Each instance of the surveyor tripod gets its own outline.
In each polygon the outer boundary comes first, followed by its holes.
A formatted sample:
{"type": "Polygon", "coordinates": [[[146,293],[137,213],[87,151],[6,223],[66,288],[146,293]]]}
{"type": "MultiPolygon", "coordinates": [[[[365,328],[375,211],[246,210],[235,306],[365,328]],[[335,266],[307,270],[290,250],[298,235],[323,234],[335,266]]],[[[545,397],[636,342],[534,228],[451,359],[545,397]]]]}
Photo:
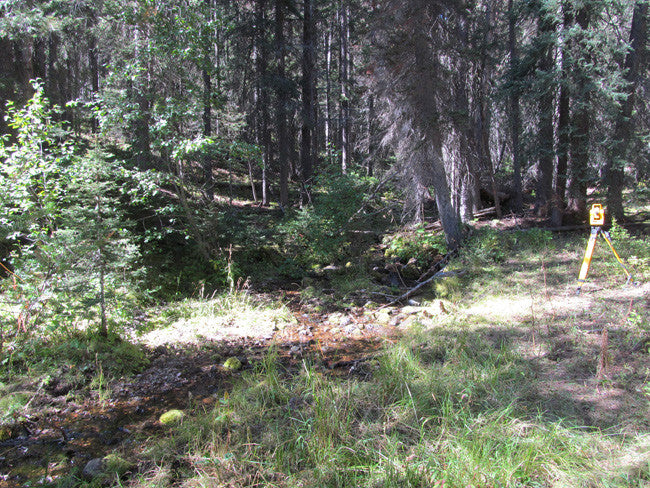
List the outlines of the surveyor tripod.
{"type": "Polygon", "coordinates": [[[632,276],[628,270],[612,244],[611,238],[609,232],[603,229],[604,221],[604,212],[601,204],[594,204],[590,211],[590,219],[591,231],[585,254],[579,274],[579,285],[577,289],[577,294],[579,294],[582,286],[586,280],[598,235],[602,235],[626,274],[627,278],[626,285],[632,280],[632,276]]]}

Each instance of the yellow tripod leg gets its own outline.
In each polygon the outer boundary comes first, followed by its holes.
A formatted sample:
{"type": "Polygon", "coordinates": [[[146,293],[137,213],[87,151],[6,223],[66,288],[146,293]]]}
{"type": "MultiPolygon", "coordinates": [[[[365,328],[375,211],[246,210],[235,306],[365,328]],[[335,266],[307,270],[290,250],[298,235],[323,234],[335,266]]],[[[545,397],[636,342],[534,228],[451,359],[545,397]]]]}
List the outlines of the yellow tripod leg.
{"type": "Polygon", "coordinates": [[[602,233],[603,237],[606,241],[614,254],[617,260],[623,269],[626,274],[627,278],[626,284],[631,281],[632,277],[630,273],[624,264],[622,260],[615,249],[612,243],[610,235],[607,231],[603,230],[602,233]]]}
{"type": "Polygon", "coordinates": [[[584,258],[580,269],[578,281],[580,283],[577,290],[577,294],[579,294],[583,283],[585,282],[586,278],[590,265],[593,253],[595,246],[597,236],[600,230],[600,227],[592,226],[591,231],[584,258]]]}

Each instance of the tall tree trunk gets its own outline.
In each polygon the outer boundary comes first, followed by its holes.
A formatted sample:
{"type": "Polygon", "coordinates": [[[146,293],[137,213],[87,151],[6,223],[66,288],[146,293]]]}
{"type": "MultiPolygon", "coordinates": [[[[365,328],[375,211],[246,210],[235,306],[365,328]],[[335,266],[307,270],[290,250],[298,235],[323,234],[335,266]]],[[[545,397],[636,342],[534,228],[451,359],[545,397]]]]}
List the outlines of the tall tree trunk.
{"type": "Polygon", "coordinates": [[[498,219],[502,218],[501,206],[497,189],[495,177],[495,169],[490,149],[491,115],[490,99],[489,98],[490,90],[489,83],[492,76],[492,65],[487,50],[487,46],[491,44],[491,38],[490,34],[492,29],[491,6],[487,1],[484,18],[483,29],[485,37],[483,41],[483,52],[481,57],[480,76],[479,106],[480,112],[480,131],[479,156],[482,161],[483,168],[487,168],[489,173],[491,186],[496,214],[498,219]]]}
{"type": "Polygon", "coordinates": [[[437,118],[439,109],[431,96],[434,90],[434,85],[431,75],[435,69],[432,65],[431,52],[428,46],[428,42],[422,33],[418,30],[413,37],[414,55],[417,71],[411,74],[412,78],[412,93],[407,93],[409,104],[417,114],[415,118],[420,129],[427,139],[427,148],[421,149],[428,164],[429,182],[434,188],[436,203],[449,249],[457,249],[462,241],[462,223],[458,213],[452,202],[451,193],[447,179],[442,153],[443,138],[438,124],[432,123],[437,118]]]}
{"type": "MultiPolygon", "coordinates": [[[[212,81],[210,73],[207,68],[202,69],[203,87],[203,135],[208,138],[212,135],[212,105],[211,101],[212,93],[212,81]]],[[[211,154],[205,154],[203,158],[204,183],[205,187],[205,197],[211,202],[214,198],[213,167],[213,162],[211,154]]]]}
{"type": "Polygon", "coordinates": [[[271,144],[269,129],[270,120],[269,111],[268,63],[268,52],[266,38],[266,0],[256,0],[256,32],[257,54],[256,60],[258,100],[257,111],[259,115],[258,120],[258,129],[257,140],[262,153],[262,166],[261,170],[262,174],[261,188],[262,196],[262,205],[269,205],[268,182],[268,170],[270,166],[271,144]]]}
{"type": "MultiPolygon", "coordinates": [[[[517,213],[521,213],[523,209],[522,180],[521,171],[522,167],[521,152],[519,138],[521,131],[519,90],[515,83],[511,90],[509,98],[510,114],[510,128],[512,144],[513,172],[513,189],[514,197],[513,210],[517,213]]],[[[510,70],[513,77],[516,75],[519,62],[517,49],[516,28],[516,15],[513,6],[513,0],[508,0],[508,14],[509,20],[508,24],[509,38],[510,70]]]]}
{"type": "Polygon", "coordinates": [[[325,118],[324,122],[325,126],[325,142],[327,157],[327,161],[331,160],[331,150],[333,142],[332,137],[332,117],[331,94],[332,89],[331,84],[332,45],[332,32],[331,28],[327,28],[326,47],[326,71],[325,75],[326,79],[325,108],[325,118]]]}
{"type": "Polygon", "coordinates": [[[47,84],[47,75],[48,77],[47,67],[46,44],[44,38],[36,38],[33,44],[32,57],[31,61],[33,68],[33,78],[38,78],[42,80],[47,84]]]}
{"type": "Polygon", "coordinates": [[[0,72],[0,134],[5,134],[9,132],[9,128],[5,119],[6,113],[6,101],[14,99],[14,92],[13,88],[15,79],[14,64],[12,43],[8,38],[0,37],[0,66],[4,67],[0,72]]]}
{"type": "Polygon", "coordinates": [[[314,140],[316,111],[315,106],[315,49],[316,35],[312,0],[304,0],[303,23],[302,83],[302,118],[301,141],[301,203],[305,205],[311,201],[311,189],[314,166],[314,140]]]}
{"type": "MultiPolygon", "coordinates": [[[[96,38],[92,34],[90,42],[90,47],[88,53],[88,58],[91,80],[91,87],[93,100],[96,100],[99,95],[99,69],[98,54],[96,38]]],[[[99,125],[96,115],[91,117],[91,129],[93,133],[98,133],[99,125]]]]}
{"type": "Polygon", "coordinates": [[[624,79],[627,84],[625,91],[628,96],[622,103],[615,121],[615,127],[611,151],[605,165],[604,182],[607,186],[607,204],[610,215],[619,220],[625,219],[622,197],[624,185],[624,168],[627,161],[627,154],[632,133],[632,113],[635,101],[635,95],[640,72],[646,60],[645,54],[647,39],[647,26],[648,4],[647,0],[637,0],[634,9],[630,33],[630,44],[631,48],[626,55],[624,67],[624,79]]]}
{"type": "Polygon", "coordinates": [[[45,92],[52,103],[60,105],[62,102],[59,71],[57,68],[59,38],[56,33],[50,33],[48,40],[48,66],[47,70],[48,74],[45,85],[45,92]]]}
{"type": "Polygon", "coordinates": [[[350,164],[350,146],[349,142],[350,134],[350,129],[349,78],[349,54],[348,50],[349,32],[349,28],[348,7],[347,0],[341,0],[340,13],[340,29],[339,33],[340,39],[340,86],[341,90],[340,109],[340,113],[341,121],[340,125],[341,143],[341,170],[343,174],[346,174],[350,164]]]}
{"type": "Polygon", "coordinates": [[[134,35],[135,59],[137,66],[143,69],[145,73],[140,72],[131,83],[130,89],[131,95],[137,107],[132,129],[132,147],[135,160],[139,167],[145,169],[149,168],[151,161],[150,138],[149,124],[150,120],[149,79],[148,71],[149,73],[148,53],[143,53],[143,46],[148,45],[148,37],[146,32],[141,32],[141,26],[134,26],[134,35]]]}
{"type": "MultiPolygon", "coordinates": [[[[585,216],[586,210],[590,130],[590,103],[591,95],[590,80],[582,67],[574,66],[575,73],[574,80],[576,88],[576,95],[573,102],[572,129],[570,141],[570,148],[571,154],[568,187],[568,211],[577,216],[585,216]]],[[[579,10],[576,16],[576,21],[582,32],[581,37],[586,35],[590,21],[590,12],[586,6],[579,10]]],[[[588,49],[584,49],[584,55],[587,63],[591,61],[588,49]]],[[[581,44],[581,39],[577,39],[577,45],[581,44]]]]}
{"type": "MultiPolygon", "coordinates": [[[[212,80],[210,69],[211,60],[210,55],[212,48],[209,41],[211,37],[208,32],[203,32],[202,35],[204,44],[203,49],[202,69],[203,89],[203,136],[208,138],[212,135],[212,80]]],[[[213,163],[211,154],[207,153],[203,157],[203,167],[204,175],[205,195],[208,201],[212,202],[214,198],[213,163]]],[[[212,13],[212,7],[211,0],[204,0],[206,11],[207,20],[210,20],[212,13]]]]}
{"type": "MultiPolygon", "coordinates": [[[[553,193],[551,215],[551,224],[554,226],[561,226],[563,219],[567,181],[567,175],[570,139],[570,83],[568,74],[570,67],[569,59],[571,47],[567,40],[562,49],[561,71],[562,75],[559,91],[557,136],[558,138],[557,165],[553,187],[553,193]]],[[[573,16],[569,5],[565,4],[563,6],[564,12],[563,29],[567,32],[571,29],[574,23],[573,16]]]]}
{"type": "Polygon", "coordinates": [[[376,148],[377,144],[375,138],[375,116],[376,118],[374,103],[374,97],[371,93],[368,97],[367,124],[367,151],[366,170],[367,176],[372,177],[374,173],[374,159],[376,155],[376,148]]]}
{"type": "MultiPolygon", "coordinates": [[[[541,80],[542,85],[540,88],[541,92],[538,102],[538,131],[537,135],[538,155],[538,160],[536,180],[536,209],[539,216],[545,217],[549,215],[552,192],[554,164],[554,128],[553,124],[555,93],[555,84],[550,80],[541,80]]],[[[550,39],[555,29],[553,22],[549,19],[544,7],[541,7],[538,20],[539,28],[539,35],[543,44],[540,54],[539,67],[542,78],[550,78],[554,67],[553,62],[553,43],[550,39]]]]}
{"type": "Polygon", "coordinates": [[[284,0],[275,0],[275,44],[277,60],[276,104],[277,134],[279,161],[280,180],[279,203],[284,210],[288,207],[289,199],[288,189],[289,175],[289,139],[287,129],[287,118],[286,114],[289,95],[285,75],[285,50],[284,29],[285,9],[284,0]]]}

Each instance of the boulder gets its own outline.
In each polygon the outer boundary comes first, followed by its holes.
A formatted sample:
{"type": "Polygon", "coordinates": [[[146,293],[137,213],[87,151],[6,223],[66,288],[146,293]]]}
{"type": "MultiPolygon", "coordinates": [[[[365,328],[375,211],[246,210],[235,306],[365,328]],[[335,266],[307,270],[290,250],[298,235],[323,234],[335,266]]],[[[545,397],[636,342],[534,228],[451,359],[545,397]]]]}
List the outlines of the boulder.
{"type": "Polygon", "coordinates": [[[107,476],[116,474],[121,475],[133,468],[133,464],[116,454],[109,454],[102,458],[95,458],[90,460],[84,467],[82,471],[82,475],[85,479],[90,480],[107,477],[107,476]]]}

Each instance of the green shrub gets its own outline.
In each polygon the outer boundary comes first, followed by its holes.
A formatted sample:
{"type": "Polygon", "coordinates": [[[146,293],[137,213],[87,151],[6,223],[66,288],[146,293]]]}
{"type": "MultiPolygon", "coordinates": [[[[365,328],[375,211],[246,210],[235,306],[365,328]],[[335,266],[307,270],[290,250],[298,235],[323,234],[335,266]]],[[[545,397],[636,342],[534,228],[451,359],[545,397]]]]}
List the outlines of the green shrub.
{"type": "Polygon", "coordinates": [[[438,256],[446,254],[447,250],[444,233],[432,233],[423,226],[419,226],[412,230],[401,232],[393,236],[388,236],[383,240],[386,246],[385,257],[398,259],[405,264],[414,258],[420,268],[427,268],[431,266],[438,256]]]}
{"type": "Polygon", "coordinates": [[[510,236],[489,227],[485,227],[476,230],[463,247],[461,254],[464,259],[479,265],[483,264],[498,263],[504,261],[508,255],[508,251],[510,248],[510,236]]]}
{"type": "Polygon", "coordinates": [[[326,175],[319,179],[320,191],[315,192],[314,203],[290,214],[286,220],[279,227],[281,246],[288,256],[305,266],[330,263],[343,257],[350,248],[351,240],[347,232],[354,224],[354,216],[361,206],[366,188],[371,180],[355,175],[326,175]]]}
{"type": "Polygon", "coordinates": [[[553,236],[551,231],[540,228],[530,228],[532,229],[520,230],[515,231],[509,238],[509,245],[514,250],[528,250],[537,251],[548,248],[553,248],[553,236]]]}
{"type": "Polygon", "coordinates": [[[118,377],[135,373],[147,366],[149,362],[142,347],[121,338],[113,333],[109,333],[108,337],[104,338],[91,331],[81,331],[72,329],[53,331],[48,336],[36,330],[29,338],[22,338],[20,342],[13,343],[10,355],[1,363],[0,373],[7,375],[24,372],[29,370],[50,372],[54,369],[62,367],[69,368],[74,375],[82,375],[101,364],[104,373],[111,376],[118,377]]]}

